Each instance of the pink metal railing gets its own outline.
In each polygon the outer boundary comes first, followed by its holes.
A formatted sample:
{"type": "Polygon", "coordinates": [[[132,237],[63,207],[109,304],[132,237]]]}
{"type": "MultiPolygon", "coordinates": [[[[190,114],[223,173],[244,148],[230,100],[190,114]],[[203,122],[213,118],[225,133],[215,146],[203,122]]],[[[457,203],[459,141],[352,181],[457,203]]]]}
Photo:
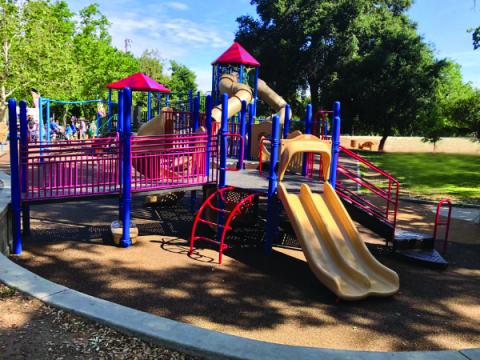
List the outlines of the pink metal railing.
{"type": "Polygon", "coordinates": [[[339,175],[337,178],[336,188],[337,192],[340,196],[353,203],[368,213],[388,223],[395,229],[398,209],[398,199],[400,187],[399,181],[387,172],[377,167],[364,158],[350,150],[340,146],[339,162],[337,171],[339,175]],[[353,171],[351,166],[356,167],[353,171]],[[365,172],[365,176],[360,172],[365,172]]]}
{"type": "Polygon", "coordinates": [[[27,201],[108,194],[118,192],[120,188],[119,182],[120,144],[118,137],[83,140],[64,141],[50,144],[30,144],[21,150],[21,161],[26,167],[26,188],[23,198],[27,201]]]}
{"type": "Polygon", "coordinates": [[[212,145],[207,153],[208,134],[191,134],[182,136],[172,135],[150,136],[136,136],[132,138],[132,191],[137,191],[153,190],[197,185],[216,181],[217,175],[216,167],[217,149],[215,140],[211,139],[212,145]],[[206,173],[206,164],[208,153],[210,157],[210,172],[206,173]]]}

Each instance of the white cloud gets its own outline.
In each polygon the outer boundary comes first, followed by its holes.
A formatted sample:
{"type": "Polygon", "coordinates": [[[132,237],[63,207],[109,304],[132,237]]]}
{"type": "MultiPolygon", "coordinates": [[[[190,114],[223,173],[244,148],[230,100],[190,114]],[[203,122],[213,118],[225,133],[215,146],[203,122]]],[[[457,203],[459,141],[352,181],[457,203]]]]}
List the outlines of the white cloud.
{"type": "Polygon", "coordinates": [[[184,11],[189,9],[189,6],[187,4],[179,2],[171,1],[173,2],[168,2],[164,5],[166,6],[173,9],[177,10],[184,11]]]}

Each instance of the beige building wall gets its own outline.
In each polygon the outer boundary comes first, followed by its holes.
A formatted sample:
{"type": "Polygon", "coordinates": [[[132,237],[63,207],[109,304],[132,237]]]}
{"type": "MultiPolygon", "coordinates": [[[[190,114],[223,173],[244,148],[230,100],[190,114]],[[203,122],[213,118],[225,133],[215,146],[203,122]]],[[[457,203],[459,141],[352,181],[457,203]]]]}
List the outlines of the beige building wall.
{"type": "MultiPolygon", "coordinates": [[[[480,155],[480,142],[476,142],[469,138],[452,137],[450,138],[443,138],[435,144],[428,142],[423,142],[421,137],[388,137],[384,147],[384,151],[389,152],[432,152],[441,153],[464,154],[469,154],[480,155]]],[[[360,145],[370,141],[373,143],[372,150],[377,151],[381,136],[345,136],[341,135],[341,145],[351,149],[352,140],[356,141],[355,149],[360,145]]]]}

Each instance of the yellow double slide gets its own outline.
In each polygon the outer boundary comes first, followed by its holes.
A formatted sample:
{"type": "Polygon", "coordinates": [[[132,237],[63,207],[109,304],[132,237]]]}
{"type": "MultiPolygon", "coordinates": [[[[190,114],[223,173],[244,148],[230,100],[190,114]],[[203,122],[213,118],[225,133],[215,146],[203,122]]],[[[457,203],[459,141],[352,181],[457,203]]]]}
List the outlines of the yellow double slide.
{"type": "MultiPolygon", "coordinates": [[[[299,194],[288,193],[285,186],[280,182],[277,188],[278,195],[283,204],[296,235],[299,241],[310,268],[319,280],[340,298],[348,300],[356,300],[371,296],[391,296],[399,290],[399,278],[397,274],[374,258],[362,240],[358,231],[349,215],[335,191],[329,183],[325,182],[323,193],[313,193],[308,185],[302,183],[299,194]]],[[[290,140],[282,140],[284,144],[280,164],[279,181],[281,181],[287,168],[288,164],[295,154],[306,152],[321,154],[324,178],[328,179],[330,159],[330,146],[313,135],[303,135],[290,140]]]]}

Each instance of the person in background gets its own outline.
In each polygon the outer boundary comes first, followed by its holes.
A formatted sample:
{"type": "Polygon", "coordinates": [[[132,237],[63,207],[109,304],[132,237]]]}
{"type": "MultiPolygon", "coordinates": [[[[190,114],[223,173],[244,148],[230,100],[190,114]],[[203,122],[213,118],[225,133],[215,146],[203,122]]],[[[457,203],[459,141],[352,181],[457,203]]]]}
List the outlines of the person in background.
{"type": "Polygon", "coordinates": [[[84,118],[80,118],[80,139],[84,140],[86,137],[87,133],[87,129],[86,120],[84,118]]]}
{"type": "Polygon", "coordinates": [[[89,127],[90,131],[89,136],[91,136],[91,138],[94,138],[96,136],[97,128],[96,121],[94,120],[90,122],[89,127]]]}
{"type": "Polygon", "coordinates": [[[65,138],[68,140],[70,140],[72,136],[72,130],[71,126],[67,124],[66,126],[65,133],[65,138]]]}

